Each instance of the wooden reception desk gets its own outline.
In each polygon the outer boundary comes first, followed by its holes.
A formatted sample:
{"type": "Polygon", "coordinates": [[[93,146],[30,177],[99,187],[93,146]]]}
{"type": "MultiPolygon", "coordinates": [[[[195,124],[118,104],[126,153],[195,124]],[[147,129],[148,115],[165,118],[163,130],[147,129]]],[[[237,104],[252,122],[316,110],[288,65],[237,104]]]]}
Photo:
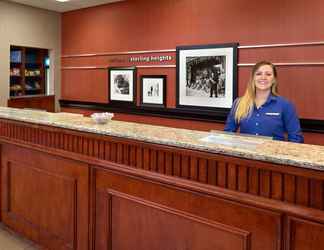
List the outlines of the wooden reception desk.
{"type": "Polygon", "coordinates": [[[89,118],[67,113],[53,113],[5,108],[0,108],[1,182],[1,221],[12,229],[50,249],[145,250],[314,250],[324,249],[324,147],[273,141],[268,139],[234,136],[116,121],[111,121],[105,125],[97,125],[89,118]]]}

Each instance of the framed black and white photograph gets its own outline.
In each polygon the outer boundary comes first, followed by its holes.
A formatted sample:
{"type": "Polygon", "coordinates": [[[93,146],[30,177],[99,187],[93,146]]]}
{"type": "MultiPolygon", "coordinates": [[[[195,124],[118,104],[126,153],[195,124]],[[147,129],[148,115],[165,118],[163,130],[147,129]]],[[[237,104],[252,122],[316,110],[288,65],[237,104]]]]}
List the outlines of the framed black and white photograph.
{"type": "Polygon", "coordinates": [[[130,68],[110,68],[108,69],[109,73],[109,98],[110,102],[114,102],[135,103],[136,84],[136,70],[135,66],[130,68]]]}
{"type": "Polygon", "coordinates": [[[141,106],[158,107],[162,108],[165,107],[166,103],[166,76],[164,75],[143,75],[145,76],[141,76],[141,106]]]}
{"type": "Polygon", "coordinates": [[[177,91],[176,95],[177,103],[177,108],[194,109],[212,111],[227,110],[231,108],[234,100],[237,96],[237,44],[233,43],[229,44],[209,45],[186,46],[176,47],[177,59],[177,91]]]}

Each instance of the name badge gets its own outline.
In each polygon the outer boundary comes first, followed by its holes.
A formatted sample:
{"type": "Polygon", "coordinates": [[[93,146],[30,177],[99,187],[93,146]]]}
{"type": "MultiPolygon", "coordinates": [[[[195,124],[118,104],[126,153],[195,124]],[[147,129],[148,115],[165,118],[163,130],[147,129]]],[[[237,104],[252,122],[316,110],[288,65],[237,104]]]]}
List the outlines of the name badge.
{"type": "Polygon", "coordinates": [[[279,113],[274,113],[268,112],[270,113],[265,113],[266,115],[271,116],[278,116],[281,114],[279,113]]]}

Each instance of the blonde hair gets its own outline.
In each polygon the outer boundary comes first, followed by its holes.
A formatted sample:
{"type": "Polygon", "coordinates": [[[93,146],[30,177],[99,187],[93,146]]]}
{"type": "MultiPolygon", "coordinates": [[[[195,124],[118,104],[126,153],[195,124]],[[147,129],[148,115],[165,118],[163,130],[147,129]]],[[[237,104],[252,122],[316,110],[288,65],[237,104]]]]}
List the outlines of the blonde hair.
{"type": "Polygon", "coordinates": [[[267,65],[271,66],[274,76],[273,83],[271,89],[271,94],[277,96],[278,96],[277,85],[277,72],[275,66],[270,62],[266,61],[262,61],[255,64],[252,70],[245,94],[240,98],[239,98],[235,108],[235,119],[238,123],[243,119],[249,116],[252,112],[254,107],[255,101],[256,92],[255,83],[255,74],[258,69],[262,66],[267,65]]]}

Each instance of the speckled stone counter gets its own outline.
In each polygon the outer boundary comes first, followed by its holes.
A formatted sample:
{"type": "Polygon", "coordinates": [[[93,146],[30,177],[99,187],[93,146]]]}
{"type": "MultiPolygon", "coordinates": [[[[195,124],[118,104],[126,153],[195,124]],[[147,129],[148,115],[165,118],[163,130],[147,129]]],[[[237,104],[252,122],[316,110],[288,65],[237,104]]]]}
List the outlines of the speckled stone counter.
{"type": "Polygon", "coordinates": [[[228,134],[224,134],[220,131],[211,133],[206,132],[142,124],[112,120],[103,125],[96,124],[91,118],[76,114],[64,113],[49,113],[40,111],[17,109],[0,107],[0,118],[8,119],[38,124],[51,126],[99,134],[138,140],[153,143],[179,147],[239,157],[248,159],[259,160],[280,164],[320,170],[324,170],[324,147],[314,145],[300,144],[270,140],[266,138],[256,137],[250,137],[228,134]]]}

